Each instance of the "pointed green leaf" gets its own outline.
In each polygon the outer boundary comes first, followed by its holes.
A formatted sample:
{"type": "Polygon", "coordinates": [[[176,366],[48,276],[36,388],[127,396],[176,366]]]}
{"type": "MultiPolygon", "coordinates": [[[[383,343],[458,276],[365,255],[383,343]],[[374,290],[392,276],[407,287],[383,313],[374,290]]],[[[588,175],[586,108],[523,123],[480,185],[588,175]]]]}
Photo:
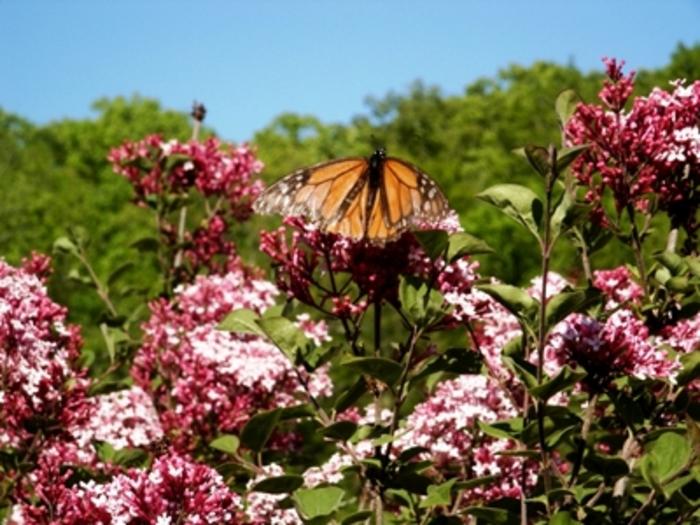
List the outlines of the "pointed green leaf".
{"type": "Polygon", "coordinates": [[[393,385],[399,378],[403,370],[402,366],[396,362],[385,358],[371,357],[360,357],[356,358],[352,358],[341,363],[343,367],[349,368],[379,380],[388,385],[393,385]]]}
{"type": "Polygon", "coordinates": [[[629,473],[629,468],[626,462],[620,457],[589,452],[583,460],[583,464],[588,470],[604,476],[614,478],[623,476],[629,473]]]}
{"type": "Polygon", "coordinates": [[[145,237],[133,242],[130,246],[143,253],[146,252],[151,252],[156,253],[158,250],[160,245],[159,241],[155,238],[151,237],[145,237]]]}
{"type": "Polygon", "coordinates": [[[414,381],[420,380],[432,374],[439,372],[446,372],[458,374],[478,374],[482,366],[482,359],[480,353],[463,348],[450,348],[442,354],[437,356],[427,363],[423,369],[413,377],[414,381]]]}
{"type": "Polygon", "coordinates": [[[559,119],[559,121],[562,127],[566,125],[571,117],[574,113],[576,106],[579,101],[579,97],[574,90],[569,89],[561,92],[558,96],[555,102],[555,110],[559,119]]]}
{"type": "Polygon", "coordinates": [[[565,291],[548,298],[545,313],[545,323],[548,328],[552,327],[572,313],[579,312],[592,305],[601,298],[600,290],[593,288],[588,288],[569,291],[565,291]]]}
{"type": "Polygon", "coordinates": [[[677,376],[677,381],[679,385],[683,386],[700,377],[700,351],[698,350],[682,355],[680,358],[682,368],[677,376]]]}
{"type": "Polygon", "coordinates": [[[576,158],[590,147],[588,144],[584,144],[575,146],[561,149],[558,153],[557,160],[557,169],[560,173],[564,171],[576,158]]]}
{"type": "Polygon", "coordinates": [[[685,435],[670,430],[661,432],[653,441],[645,445],[645,454],[642,461],[644,465],[641,472],[647,481],[653,484],[657,483],[663,485],[666,481],[679,473],[688,465],[692,451],[690,443],[685,435]]]}
{"type": "Polygon", "coordinates": [[[292,362],[296,361],[297,351],[309,342],[301,330],[291,321],[284,317],[271,317],[269,318],[262,318],[257,321],[258,325],[269,339],[281,350],[285,353],[292,362]]]}
{"type": "Polygon", "coordinates": [[[550,155],[547,149],[543,147],[534,145],[528,145],[523,149],[527,159],[533,168],[542,176],[546,176],[551,170],[550,159],[550,155]]]}
{"type": "Polygon", "coordinates": [[[253,486],[252,491],[274,494],[278,494],[291,493],[303,485],[305,479],[301,476],[295,475],[283,475],[281,476],[273,477],[262,480],[253,486]]]}
{"type": "Polygon", "coordinates": [[[468,507],[465,511],[465,513],[475,517],[479,520],[479,524],[483,519],[483,523],[493,525],[518,525],[520,521],[518,516],[505,509],[490,507],[468,507]]]}
{"type": "Polygon", "coordinates": [[[240,441],[238,437],[234,435],[224,434],[219,436],[210,442],[209,445],[212,448],[226,453],[227,454],[232,455],[236,453],[239,447],[240,441]]]}
{"type": "Polygon", "coordinates": [[[357,424],[350,421],[339,421],[321,430],[321,434],[325,437],[340,441],[345,441],[351,438],[357,429],[357,424]]]}
{"type": "Polygon", "coordinates": [[[258,413],[250,419],[241,431],[240,440],[243,445],[257,453],[260,452],[270,437],[280,419],[280,410],[276,409],[270,411],[258,413]]]}
{"type": "Polygon", "coordinates": [[[361,397],[368,392],[368,387],[363,377],[360,377],[352,386],[341,393],[335,402],[334,407],[337,412],[342,412],[351,406],[361,397]]]}
{"type": "Polygon", "coordinates": [[[255,311],[248,309],[239,309],[231,312],[221,321],[217,327],[220,330],[241,333],[248,333],[261,336],[265,336],[265,333],[257,323],[260,317],[255,311]]]}
{"type": "Polygon", "coordinates": [[[565,365],[554,378],[540,385],[533,388],[529,389],[530,393],[537,398],[545,401],[561,391],[576,384],[587,375],[582,371],[574,371],[567,365],[565,365]]]}
{"type": "Polygon", "coordinates": [[[537,239],[540,239],[539,232],[539,228],[543,213],[543,208],[542,201],[533,191],[526,187],[513,184],[500,184],[491,187],[477,195],[477,197],[497,207],[504,213],[526,227],[537,239]]]}
{"type": "Polygon", "coordinates": [[[78,249],[76,245],[67,237],[59,237],[54,241],[53,248],[54,253],[69,253],[74,255],[78,253],[78,249]]]}
{"type": "Polygon", "coordinates": [[[477,286],[478,289],[486,293],[492,297],[517,317],[528,318],[536,311],[537,303],[525,290],[511,285],[503,284],[485,284],[477,286]]]}
{"type": "Polygon", "coordinates": [[[465,232],[460,232],[450,235],[448,243],[447,254],[447,263],[452,262],[467,255],[471,255],[491,253],[494,251],[486,242],[465,232]]]}
{"type": "Polygon", "coordinates": [[[437,259],[443,255],[448,245],[448,234],[442,230],[428,230],[426,231],[415,231],[414,234],[425,251],[428,256],[433,260],[437,259]]]}
{"type": "Polygon", "coordinates": [[[322,516],[326,516],[332,513],[340,506],[344,493],[343,489],[333,486],[310,489],[300,489],[294,492],[292,498],[298,511],[303,518],[309,520],[322,516]]]}
{"type": "Polygon", "coordinates": [[[453,478],[439,485],[432,485],[427,488],[427,496],[420,502],[419,507],[422,508],[429,508],[437,506],[445,506],[450,505],[452,498],[451,492],[457,478],[453,478]]]}

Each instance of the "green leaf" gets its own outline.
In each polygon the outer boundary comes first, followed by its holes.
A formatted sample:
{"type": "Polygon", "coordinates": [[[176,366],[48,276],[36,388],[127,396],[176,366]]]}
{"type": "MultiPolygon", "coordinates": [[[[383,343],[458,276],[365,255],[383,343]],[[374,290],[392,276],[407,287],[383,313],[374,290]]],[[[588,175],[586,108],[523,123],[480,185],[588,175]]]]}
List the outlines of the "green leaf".
{"type": "Polygon", "coordinates": [[[209,443],[209,447],[227,453],[225,454],[233,455],[236,453],[239,447],[240,441],[238,437],[234,435],[224,434],[219,436],[213,440],[209,443]]]}
{"type": "Polygon", "coordinates": [[[442,230],[429,230],[425,231],[415,231],[414,234],[429,257],[434,260],[442,256],[447,248],[448,244],[448,234],[442,230]]]}
{"type": "Polygon", "coordinates": [[[507,439],[518,439],[519,436],[523,429],[523,423],[521,418],[514,418],[514,419],[492,422],[490,424],[477,420],[477,425],[482,432],[492,437],[507,439]]]}
{"type": "Polygon", "coordinates": [[[398,380],[402,373],[403,369],[399,363],[385,358],[371,357],[359,357],[352,358],[341,363],[341,366],[357,371],[381,381],[388,385],[392,385],[398,380]]]}
{"type": "Polygon", "coordinates": [[[517,317],[528,319],[535,313],[537,307],[537,303],[525,290],[511,285],[503,284],[485,284],[477,286],[477,288],[491,296],[517,317]]]}
{"type": "Polygon", "coordinates": [[[590,211],[590,206],[585,204],[579,203],[574,201],[567,191],[565,191],[552,216],[551,226],[552,238],[557,239],[562,232],[566,232],[588,218],[590,211]]]}
{"type": "Polygon", "coordinates": [[[283,475],[281,476],[273,477],[262,480],[253,486],[252,490],[256,492],[261,492],[275,494],[291,493],[303,485],[305,479],[301,476],[293,475],[283,475]]]}
{"type": "Polygon", "coordinates": [[[435,357],[417,374],[412,379],[416,381],[435,373],[440,372],[447,372],[457,374],[478,374],[482,366],[482,358],[480,354],[474,351],[462,348],[450,348],[442,354],[435,357]]]}
{"type": "Polygon", "coordinates": [[[106,323],[101,323],[99,326],[102,335],[107,349],[110,364],[114,363],[116,355],[115,345],[114,340],[111,335],[108,327],[106,323]]]}
{"type": "Polygon", "coordinates": [[[538,240],[540,239],[539,232],[539,226],[542,218],[543,210],[542,202],[536,194],[528,188],[523,186],[512,184],[499,184],[491,187],[477,195],[477,197],[497,207],[504,213],[526,227],[538,240]]]}
{"type": "Polygon", "coordinates": [[[53,253],[68,253],[74,255],[78,255],[78,249],[76,245],[67,237],[59,237],[54,241],[53,246],[53,253]]]}
{"type": "Polygon", "coordinates": [[[534,145],[527,145],[523,150],[527,159],[533,168],[542,176],[546,176],[551,170],[550,155],[547,149],[543,147],[534,145]]]}
{"type": "Polygon", "coordinates": [[[399,298],[402,308],[408,317],[417,325],[424,326],[437,319],[442,315],[442,307],[444,299],[437,289],[430,288],[426,282],[415,277],[407,276],[402,276],[400,280],[399,289],[399,298]]]}
{"type": "Polygon", "coordinates": [[[463,232],[458,232],[449,236],[447,251],[447,262],[449,263],[468,255],[492,253],[495,251],[486,242],[470,234],[463,232]]]}
{"type": "Polygon", "coordinates": [[[465,511],[465,513],[475,517],[485,523],[496,525],[517,525],[519,522],[519,517],[514,514],[509,512],[505,509],[489,507],[468,507],[465,511]]]}
{"type": "Polygon", "coordinates": [[[552,517],[549,521],[549,525],[576,525],[581,523],[574,519],[568,511],[560,511],[555,514],[552,517]]]}
{"type": "Polygon", "coordinates": [[[321,434],[325,437],[336,440],[343,441],[350,439],[357,429],[357,424],[350,421],[339,421],[321,430],[321,434]]]}
{"type": "Polygon", "coordinates": [[[498,481],[499,478],[496,476],[484,476],[480,477],[471,479],[464,481],[459,481],[456,485],[457,490],[470,490],[477,487],[491,484],[498,481]]]}
{"type": "Polygon", "coordinates": [[[662,432],[652,441],[645,446],[645,454],[642,460],[641,473],[647,481],[653,485],[663,485],[668,480],[679,473],[688,465],[692,452],[690,443],[686,436],[673,431],[669,430],[662,432]]]}
{"type": "Polygon", "coordinates": [[[276,409],[270,411],[258,413],[250,419],[241,431],[240,440],[243,445],[257,453],[260,452],[270,437],[273,431],[280,419],[280,410],[276,409]]]}
{"type": "Polygon", "coordinates": [[[363,377],[360,377],[354,384],[353,386],[341,393],[334,404],[334,407],[337,412],[342,412],[352,405],[368,391],[367,385],[363,377]]]}
{"type": "Polygon", "coordinates": [[[536,377],[536,370],[535,366],[520,357],[512,356],[502,356],[503,363],[519,377],[529,391],[537,387],[538,383],[536,377]]]}
{"type": "Polygon", "coordinates": [[[350,525],[354,523],[357,523],[365,521],[373,516],[374,513],[371,511],[359,511],[348,516],[342,520],[341,525],[350,525]]]}
{"type": "Polygon", "coordinates": [[[258,320],[257,323],[265,334],[292,362],[296,361],[297,352],[300,348],[305,347],[308,341],[303,333],[293,322],[282,316],[278,317],[263,318],[258,320]]]}
{"type": "Polygon", "coordinates": [[[309,520],[322,516],[326,516],[332,513],[339,507],[345,492],[337,487],[331,486],[311,489],[300,489],[294,492],[292,498],[298,511],[302,518],[309,520]]]}
{"type": "Polygon", "coordinates": [[[554,378],[540,385],[530,389],[529,390],[532,395],[541,400],[545,401],[553,396],[557,393],[565,389],[574,385],[586,376],[586,373],[582,371],[574,371],[567,365],[565,365],[554,378]]]}
{"type": "Polygon", "coordinates": [[[142,467],[147,464],[149,458],[148,453],[144,450],[136,448],[124,448],[116,451],[112,459],[112,463],[126,468],[133,468],[142,467]]]}
{"type": "Polygon", "coordinates": [[[159,249],[160,243],[156,238],[150,237],[144,237],[130,244],[130,246],[135,249],[142,253],[149,252],[157,253],[159,249]]]}
{"type": "Polygon", "coordinates": [[[220,330],[241,333],[248,333],[263,336],[267,335],[257,323],[260,317],[255,311],[248,309],[239,309],[231,312],[221,321],[217,327],[220,330]]]}
{"type": "Polygon", "coordinates": [[[600,474],[608,478],[613,478],[623,476],[629,473],[629,469],[627,463],[621,458],[614,456],[599,454],[591,452],[583,459],[583,465],[589,470],[598,474],[600,474]]]}
{"type": "Polygon", "coordinates": [[[561,92],[558,96],[555,102],[555,109],[560,123],[562,127],[566,125],[573,114],[580,99],[576,92],[570,89],[568,89],[561,92]]]}
{"type": "Polygon", "coordinates": [[[667,251],[665,251],[655,255],[655,258],[665,267],[670,270],[673,275],[676,275],[683,270],[685,265],[684,260],[681,256],[675,253],[667,251]]]}
{"type": "Polygon", "coordinates": [[[594,288],[589,288],[570,291],[565,291],[551,297],[548,297],[545,312],[545,323],[548,328],[553,326],[573,312],[579,312],[598,301],[601,296],[600,291],[594,288]]]}
{"type": "Polygon", "coordinates": [[[687,354],[685,354],[680,357],[680,361],[682,365],[682,368],[677,376],[677,381],[679,385],[683,386],[700,377],[700,351],[696,350],[687,354]]]}
{"type": "Polygon", "coordinates": [[[438,506],[443,506],[450,505],[452,498],[451,491],[457,479],[453,478],[439,485],[432,485],[427,488],[427,496],[420,502],[419,507],[422,508],[428,508],[438,506]]]}
{"type": "Polygon", "coordinates": [[[557,160],[557,168],[558,172],[562,172],[581,154],[591,146],[587,144],[583,144],[561,149],[558,153],[557,160]]]}

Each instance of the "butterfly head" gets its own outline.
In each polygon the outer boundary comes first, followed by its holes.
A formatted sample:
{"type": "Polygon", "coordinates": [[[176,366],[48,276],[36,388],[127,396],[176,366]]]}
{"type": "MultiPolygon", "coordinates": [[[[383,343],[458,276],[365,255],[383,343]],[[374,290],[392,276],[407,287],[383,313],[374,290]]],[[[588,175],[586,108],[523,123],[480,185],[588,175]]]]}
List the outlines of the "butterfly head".
{"type": "Polygon", "coordinates": [[[380,167],[384,161],[386,157],[386,153],[385,148],[381,147],[376,149],[369,159],[369,163],[371,168],[372,168],[376,171],[380,167]]]}

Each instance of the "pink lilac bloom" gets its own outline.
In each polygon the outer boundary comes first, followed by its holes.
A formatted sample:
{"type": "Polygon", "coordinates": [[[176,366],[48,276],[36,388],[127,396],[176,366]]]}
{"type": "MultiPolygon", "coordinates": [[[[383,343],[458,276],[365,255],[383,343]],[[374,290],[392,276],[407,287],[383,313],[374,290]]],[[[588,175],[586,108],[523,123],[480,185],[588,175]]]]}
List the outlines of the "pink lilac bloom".
{"type": "Polygon", "coordinates": [[[137,384],[152,396],[164,431],[178,447],[188,449],[201,440],[209,441],[222,432],[237,432],[256,412],[295,404],[307,397],[299,375],[303,375],[312,396],[330,395],[332,385],[324,368],[309,375],[304,371],[295,369],[284,354],[269,342],[257,336],[219,331],[216,326],[231,311],[242,308],[252,309],[260,313],[273,304],[277,291],[272,283],[251,277],[242,268],[224,275],[201,276],[191,285],[179,287],[172,301],[159,300],[151,304],[152,317],[144,326],[144,343],[134,359],[132,374],[137,384]]]}
{"type": "Polygon", "coordinates": [[[589,148],[573,163],[572,170],[580,184],[588,188],[587,199],[594,205],[593,216],[603,225],[610,223],[602,207],[601,201],[605,188],[612,190],[618,214],[628,206],[643,212],[648,208],[650,196],[656,196],[660,209],[669,213],[673,227],[683,227],[688,234],[687,251],[694,251],[695,234],[698,227],[696,212],[700,203],[698,184],[700,180],[700,133],[696,116],[700,113],[700,80],[688,85],[683,81],[673,81],[670,91],[655,87],[648,96],[630,99],[634,86],[634,73],[622,74],[623,62],[605,59],[607,79],[599,96],[603,104],[579,104],[566,127],[567,138],[571,144],[590,144],[589,148]]]}
{"type": "Polygon", "coordinates": [[[641,379],[655,378],[660,379],[671,379],[678,366],[677,361],[671,359],[663,349],[651,338],[647,327],[631,311],[622,309],[615,312],[604,322],[593,319],[581,314],[573,314],[556,326],[551,336],[547,350],[548,362],[560,364],[581,365],[589,374],[584,380],[589,387],[596,389],[605,388],[611,379],[623,375],[629,375],[641,379]]]}
{"type": "Polygon", "coordinates": [[[316,346],[321,346],[323,343],[332,341],[327,323],[323,320],[319,321],[315,321],[311,319],[310,315],[306,313],[302,313],[297,316],[296,324],[303,332],[306,337],[313,341],[316,346]]]}
{"type": "Polygon", "coordinates": [[[36,255],[25,263],[25,269],[16,269],[0,259],[0,358],[0,373],[4,379],[0,395],[0,446],[22,447],[28,444],[37,430],[46,427],[66,428],[84,419],[86,415],[85,393],[88,383],[83,370],[78,369],[76,362],[82,342],[78,327],[66,324],[66,309],[49,299],[42,277],[46,276],[50,265],[47,259],[36,255]],[[26,270],[34,269],[40,272],[39,277],[26,270]]]}
{"type": "MultiPolygon", "coordinates": [[[[271,258],[276,269],[277,285],[282,291],[306,304],[329,303],[334,315],[345,316],[359,315],[370,304],[377,301],[397,302],[399,279],[401,275],[416,275],[426,277],[436,274],[445,265],[442,261],[435,263],[429,259],[414,236],[409,231],[396,240],[381,246],[362,241],[357,241],[332,233],[326,233],[299,217],[286,217],[283,226],[274,231],[261,233],[260,249],[271,258]],[[360,290],[359,297],[354,299],[339,293],[329,293],[326,289],[320,299],[315,297],[311,290],[318,290],[317,279],[321,273],[347,273],[360,290]]],[[[449,232],[458,230],[458,222],[454,214],[449,214],[446,219],[438,224],[420,226],[440,229],[449,232]]]]}
{"type": "MultiPolygon", "coordinates": [[[[558,294],[569,288],[573,288],[572,284],[567,279],[555,272],[548,272],[547,277],[547,283],[546,292],[548,300],[553,296],[558,294]]],[[[531,297],[541,302],[542,288],[542,276],[538,276],[531,279],[530,286],[527,291],[531,297]]]]}
{"type": "Polygon", "coordinates": [[[142,388],[137,386],[123,390],[88,398],[90,406],[90,417],[82,426],[69,430],[75,439],[87,447],[93,441],[101,441],[109,443],[116,449],[143,447],[155,442],[163,437],[163,431],[156,411],[151,398],[142,388]]]}
{"type": "Polygon", "coordinates": [[[253,178],[264,168],[262,162],[256,158],[254,151],[248,145],[234,146],[222,143],[213,137],[200,142],[194,141],[182,143],[174,139],[166,142],[158,135],[151,135],[140,141],[132,142],[128,141],[111,151],[108,157],[115,172],[127,178],[134,187],[137,202],[144,206],[148,196],[165,193],[184,193],[195,187],[202,195],[222,197],[228,201],[232,215],[240,220],[247,218],[252,211],[251,205],[262,189],[262,182],[253,178]]]}
{"type": "Polygon", "coordinates": [[[32,516],[30,507],[16,507],[8,525],[39,525],[59,523],[63,525],[131,525],[137,523],[147,525],[172,525],[179,523],[184,525],[235,524],[244,523],[240,519],[241,504],[240,497],[228,488],[219,474],[209,466],[193,462],[189,457],[170,453],[156,459],[149,470],[131,469],[115,476],[108,483],[82,482],[65,492],[52,509],[53,518],[32,516]]]}
{"type": "Polygon", "coordinates": [[[274,463],[262,467],[262,472],[248,483],[248,492],[245,497],[245,507],[246,525],[303,525],[303,521],[294,508],[284,508],[280,506],[281,501],[287,498],[289,494],[274,494],[251,491],[254,485],[268,478],[280,476],[285,474],[281,466],[274,463]]]}
{"type": "Polygon", "coordinates": [[[678,321],[675,325],[666,327],[663,333],[662,341],[671,347],[676,351],[682,353],[689,353],[693,351],[700,350],[700,312],[692,317],[678,321]]]}
{"type": "Polygon", "coordinates": [[[627,267],[622,266],[612,269],[595,271],[593,280],[594,286],[603,292],[607,299],[606,306],[607,309],[614,309],[620,306],[628,304],[638,304],[640,298],[644,296],[643,288],[636,282],[632,278],[631,273],[627,267]]]}
{"type": "MultiPolygon", "coordinates": [[[[466,491],[464,503],[471,504],[481,501],[489,501],[503,497],[519,497],[521,493],[522,458],[498,454],[515,448],[516,444],[513,440],[497,439],[480,434],[477,429],[476,420],[488,423],[514,417],[517,411],[498,383],[489,377],[478,375],[465,375],[440,384],[432,395],[424,402],[418,405],[406,421],[407,432],[398,439],[397,447],[405,448],[419,446],[427,448],[433,461],[441,469],[466,468],[465,480],[490,475],[497,479],[492,483],[466,491]]],[[[527,475],[527,484],[532,487],[536,479],[536,471],[529,469],[527,475]]]]}

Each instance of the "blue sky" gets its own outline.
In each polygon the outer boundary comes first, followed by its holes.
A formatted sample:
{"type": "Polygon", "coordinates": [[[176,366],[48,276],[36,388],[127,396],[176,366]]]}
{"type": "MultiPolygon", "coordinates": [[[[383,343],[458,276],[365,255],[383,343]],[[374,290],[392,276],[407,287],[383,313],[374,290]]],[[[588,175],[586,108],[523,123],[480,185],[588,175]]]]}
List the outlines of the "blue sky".
{"type": "Polygon", "coordinates": [[[91,116],[90,103],[99,97],[138,94],[159,99],[168,108],[188,110],[194,99],[204,101],[209,111],[207,122],[228,140],[245,140],[283,111],[315,114],[323,120],[347,122],[353,115],[363,112],[366,95],[381,96],[391,90],[403,92],[415,78],[439,86],[447,93],[458,93],[477,77],[491,75],[511,63],[527,64],[539,59],[574,63],[585,70],[599,68],[602,55],[621,57],[634,69],[664,65],[678,42],[690,44],[700,41],[700,2],[691,0],[657,1],[473,1],[267,0],[229,1],[123,0],[112,2],[96,0],[0,0],[0,107],[40,123],[65,117],[91,116]]]}

